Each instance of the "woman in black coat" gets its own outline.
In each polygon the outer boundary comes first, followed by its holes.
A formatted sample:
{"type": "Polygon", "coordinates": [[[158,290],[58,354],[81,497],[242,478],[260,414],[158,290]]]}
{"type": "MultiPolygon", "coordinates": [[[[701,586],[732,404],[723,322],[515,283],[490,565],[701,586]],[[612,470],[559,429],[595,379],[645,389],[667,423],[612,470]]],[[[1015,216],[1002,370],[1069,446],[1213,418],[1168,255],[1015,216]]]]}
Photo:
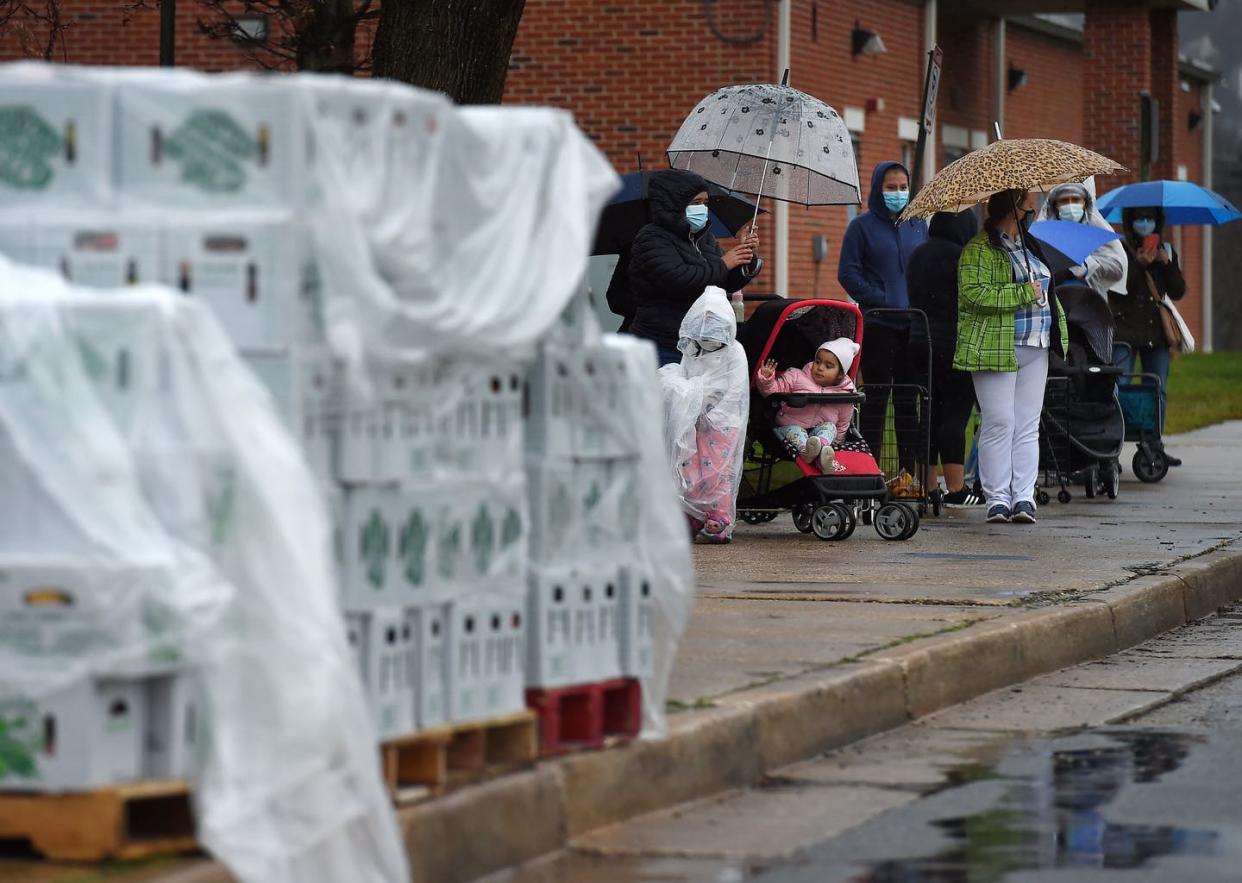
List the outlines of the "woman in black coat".
{"type": "Polygon", "coordinates": [[[931,340],[924,341],[922,323],[914,322],[911,331],[911,346],[918,358],[926,359],[926,346],[931,345],[930,465],[941,462],[948,492],[944,500],[948,506],[982,505],[983,499],[966,488],[964,480],[965,429],[975,402],[970,374],[952,369],[957,337],[958,305],[957,265],[964,246],[977,233],[978,223],[971,210],[958,213],[940,212],[932,217],[927,241],[914,250],[907,265],[907,288],[910,307],[926,313],[931,340]]]}
{"type": "Polygon", "coordinates": [[[738,291],[758,274],[762,262],[755,254],[759,239],[744,227],[742,243],[724,253],[708,228],[707,183],[701,176],[682,170],[664,170],[652,175],[647,188],[652,221],[642,228],[634,241],[629,262],[629,279],[636,309],[629,333],[655,342],[661,366],[680,361],[681,355],[677,348],[679,329],[686,312],[707,286],[717,286],[728,292],[738,291]]]}
{"type": "MultiPolygon", "coordinates": [[[[1152,294],[1162,298],[1166,295],[1173,301],[1181,300],[1187,290],[1176,251],[1163,238],[1165,217],[1160,207],[1123,209],[1122,221],[1123,244],[1128,258],[1127,295],[1109,292],[1109,303],[1115,322],[1113,362],[1128,373],[1134,373],[1140,360],[1143,372],[1158,375],[1161,380],[1161,432],[1167,401],[1167,389],[1170,366],[1170,351],[1164,336],[1159,304],[1152,294]]],[[[1181,460],[1165,453],[1171,466],[1181,465],[1181,460]]]]}

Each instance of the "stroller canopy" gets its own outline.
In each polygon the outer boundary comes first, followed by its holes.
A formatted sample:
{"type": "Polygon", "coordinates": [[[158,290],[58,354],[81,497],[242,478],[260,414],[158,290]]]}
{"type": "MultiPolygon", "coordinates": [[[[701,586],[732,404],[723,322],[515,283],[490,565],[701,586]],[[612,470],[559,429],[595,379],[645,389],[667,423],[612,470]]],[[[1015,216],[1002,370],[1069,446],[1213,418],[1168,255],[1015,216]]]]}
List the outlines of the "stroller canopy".
{"type": "MultiPolygon", "coordinates": [[[[802,366],[813,359],[819,346],[826,341],[841,337],[857,341],[858,309],[845,301],[779,299],[763,302],[739,329],[737,338],[745,350],[751,377],[756,373],[768,342],[773,341],[767,357],[775,359],[780,370],[802,366]]],[[[856,359],[849,372],[851,378],[856,375],[860,359],[856,359]]]]}

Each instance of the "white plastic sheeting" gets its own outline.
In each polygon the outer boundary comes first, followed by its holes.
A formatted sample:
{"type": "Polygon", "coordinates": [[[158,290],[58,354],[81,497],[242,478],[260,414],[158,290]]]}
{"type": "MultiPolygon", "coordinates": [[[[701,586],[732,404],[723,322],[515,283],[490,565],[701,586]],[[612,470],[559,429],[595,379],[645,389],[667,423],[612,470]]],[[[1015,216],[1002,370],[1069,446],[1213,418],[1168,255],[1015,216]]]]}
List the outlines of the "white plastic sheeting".
{"type": "MultiPolygon", "coordinates": [[[[316,114],[312,125],[317,144],[332,146],[315,152],[316,175],[322,183],[323,208],[311,220],[321,255],[330,339],[338,352],[352,360],[363,346],[398,354],[471,351],[527,345],[544,333],[569,302],[584,275],[598,214],[619,185],[617,174],[565,111],[540,108],[498,107],[453,108],[441,95],[388,85],[373,90],[380,103],[375,115],[388,120],[385,161],[356,164],[339,125],[316,114]],[[402,120],[401,138],[391,135],[393,118],[402,120]]],[[[341,80],[331,87],[347,91],[361,88],[341,80]]]]}
{"type": "Polygon", "coordinates": [[[153,576],[141,582],[93,580],[81,599],[85,613],[117,611],[108,622],[119,625],[65,660],[63,644],[46,654],[0,641],[0,668],[7,682],[36,697],[70,675],[133,671],[175,660],[201,671],[211,732],[194,783],[201,840],[243,881],[395,881],[409,878],[395,820],[377,769],[374,734],[345,639],[333,579],[329,516],[303,457],[274,412],[270,396],[251,376],[205,305],[156,287],[100,294],[70,287],[52,273],[18,267],[0,258],[0,443],[7,449],[0,470],[4,498],[27,501],[0,514],[0,559],[75,568],[96,574],[135,568],[153,576]],[[100,348],[105,327],[127,347],[131,396],[109,396],[107,374],[91,377],[85,346],[100,348]],[[157,636],[127,624],[161,622],[157,636]]]}
{"type": "Polygon", "coordinates": [[[644,737],[659,737],[666,733],[665,707],[669,682],[678,645],[691,613],[695,594],[695,580],[687,533],[675,487],[665,479],[669,469],[662,429],[656,417],[661,412],[661,388],[651,373],[656,360],[653,344],[627,335],[605,334],[604,345],[624,358],[631,381],[624,389],[627,416],[639,443],[639,467],[645,480],[642,486],[637,559],[643,571],[654,575],[653,671],[642,679],[644,737]]]}
{"type": "Polygon", "coordinates": [[[683,508],[697,526],[709,525],[701,534],[710,539],[731,537],[736,521],[736,497],[741,477],[749,406],[748,366],[745,352],[736,339],[736,319],[724,290],[710,286],[690,308],[680,326],[678,348],[683,354],[681,362],[659,369],[663,392],[665,435],[669,460],[673,464],[683,508]],[[712,521],[720,525],[719,530],[711,531],[712,521]]]}

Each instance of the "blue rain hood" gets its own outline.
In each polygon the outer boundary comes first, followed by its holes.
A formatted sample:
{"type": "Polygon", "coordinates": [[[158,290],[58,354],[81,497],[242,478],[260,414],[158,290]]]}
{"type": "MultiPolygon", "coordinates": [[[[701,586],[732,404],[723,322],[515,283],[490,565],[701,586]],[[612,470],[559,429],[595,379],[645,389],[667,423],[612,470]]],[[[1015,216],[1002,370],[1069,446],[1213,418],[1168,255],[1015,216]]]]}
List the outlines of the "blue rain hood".
{"type": "Polygon", "coordinates": [[[899,169],[909,175],[908,171],[902,163],[894,161],[885,161],[876,165],[873,171],[868,198],[868,210],[892,222],[894,216],[888,209],[884,201],[882,184],[885,175],[892,169],[899,169]]]}
{"type": "MultiPolygon", "coordinates": [[[[894,167],[906,171],[902,163],[887,161],[878,164],[874,169],[868,199],[868,211],[856,217],[847,228],[841,247],[837,280],[865,314],[869,309],[882,308],[905,309],[909,307],[905,270],[911,253],[929,237],[927,223],[919,218],[896,225],[894,214],[887,209],[883,199],[882,186],[884,175],[894,167]]],[[[891,327],[901,327],[906,323],[890,316],[867,321],[891,327]]]]}

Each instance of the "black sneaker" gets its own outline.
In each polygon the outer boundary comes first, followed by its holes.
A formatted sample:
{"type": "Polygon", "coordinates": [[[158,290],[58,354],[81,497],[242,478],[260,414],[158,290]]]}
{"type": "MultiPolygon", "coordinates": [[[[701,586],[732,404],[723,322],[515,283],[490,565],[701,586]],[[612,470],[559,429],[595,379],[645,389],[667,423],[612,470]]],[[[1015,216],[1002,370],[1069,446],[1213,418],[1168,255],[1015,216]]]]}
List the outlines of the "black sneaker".
{"type": "Polygon", "coordinates": [[[1180,458],[1176,458],[1166,452],[1165,451],[1165,457],[1166,461],[1170,467],[1180,467],[1183,462],[1180,458]]]}
{"type": "Polygon", "coordinates": [[[1034,504],[1028,501],[1020,501],[1015,504],[1011,515],[1011,519],[1013,523],[1032,524],[1036,523],[1035,507],[1034,504]]]}
{"type": "Polygon", "coordinates": [[[985,504],[985,499],[981,494],[977,494],[971,490],[964,487],[956,492],[948,492],[944,494],[943,501],[946,507],[953,508],[964,508],[978,506],[985,504]]]}
{"type": "Polygon", "coordinates": [[[989,507],[986,520],[990,523],[1008,523],[1011,519],[1011,514],[1009,508],[1003,504],[998,503],[989,507]]]}

